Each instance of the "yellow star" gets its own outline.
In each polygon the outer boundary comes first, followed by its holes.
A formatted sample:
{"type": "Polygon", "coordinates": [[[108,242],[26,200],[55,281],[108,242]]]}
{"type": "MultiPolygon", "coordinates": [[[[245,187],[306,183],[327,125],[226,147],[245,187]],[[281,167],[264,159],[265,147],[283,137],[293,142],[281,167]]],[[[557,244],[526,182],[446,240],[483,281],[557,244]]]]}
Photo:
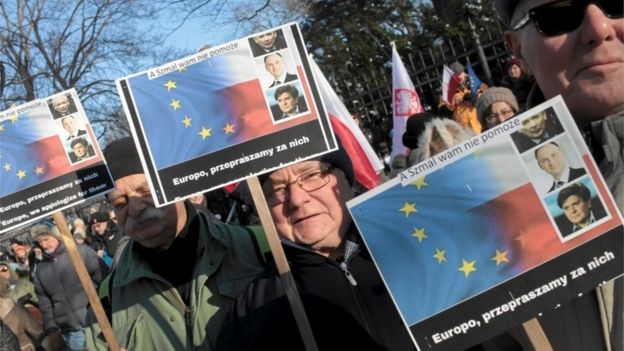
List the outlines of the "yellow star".
{"type": "Polygon", "coordinates": [[[169,80],[168,80],[166,84],[163,85],[167,88],[167,91],[169,91],[173,89],[177,88],[176,83],[175,81],[169,80]]]}
{"type": "Polygon", "coordinates": [[[496,262],[497,267],[500,263],[505,262],[509,262],[509,259],[507,258],[508,250],[503,251],[499,251],[497,248],[496,253],[496,255],[490,259],[496,261],[496,262]]]}
{"type": "Polygon", "coordinates": [[[415,203],[411,203],[405,202],[404,205],[399,211],[404,212],[406,217],[408,217],[410,213],[415,212],[417,212],[417,210],[415,206],[415,203]]]}
{"type": "Polygon", "coordinates": [[[180,108],[181,108],[180,100],[174,99],[171,100],[173,101],[169,104],[174,110],[174,111],[180,108]]]}
{"type": "Polygon", "coordinates": [[[18,120],[18,114],[14,114],[12,115],[8,118],[14,125],[18,120]]]}
{"type": "Polygon", "coordinates": [[[425,182],[425,177],[419,177],[414,181],[410,184],[416,186],[419,191],[423,186],[429,185],[425,182]]]}
{"type": "Polygon", "coordinates": [[[419,242],[423,242],[421,241],[428,237],[425,233],[425,229],[423,228],[420,229],[414,228],[414,232],[410,235],[418,239],[419,242]]]}
{"type": "Polygon", "coordinates": [[[16,175],[17,175],[18,178],[21,179],[25,177],[26,176],[26,172],[23,170],[19,170],[16,175]]]}
{"type": "Polygon", "coordinates": [[[233,124],[226,123],[226,126],[222,129],[225,133],[227,135],[235,132],[233,124]]]}
{"type": "Polygon", "coordinates": [[[11,170],[11,166],[8,162],[4,162],[6,163],[3,166],[3,168],[6,170],[4,171],[9,171],[11,170]]]}
{"type": "Polygon", "coordinates": [[[181,66],[178,70],[178,72],[182,72],[187,70],[186,66],[181,66]]]}
{"type": "Polygon", "coordinates": [[[472,272],[476,271],[476,269],[474,266],[476,262],[476,260],[470,261],[472,262],[467,262],[466,260],[462,259],[462,266],[457,270],[464,273],[465,277],[469,277],[467,276],[472,272]]]}
{"type": "Polygon", "coordinates": [[[482,153],[482,151],[480,150],[475,150],[472,155],[473,155],[474,159],[479,159],[482,153]]]}
{"type": "Polygon", "coordinates": [[[211,136],[211,129],[209,128],[202,127],[202,130],[198,134],[202,136],[202,140],[204,140],[206,138],[211,136]]]}
{"type": "Polygon", "coordinates": [[[3,124],[0,124],[0,132],[5,131],[5,128],[3,124]]]}
{"type": "Polygon", "coordinates": [[[440,264],[447,261],[445,257],[445,250],[440,250],[436,248],[436,253],[432,256],[437,259],[438,263],[440,264]]]}
{"type": "Polygon", "coordinates": [[[36,166],[35,173],[38,174],[42,174],[44,171],[43,167],[39,167],[41,166],[37,167],[36,166]]]}
{"type": "Polygon", "coordinates": [[[187,128],[191,126],[191,118],[190,118],[187,116],[186,115],[182,122],[187,128]]]}

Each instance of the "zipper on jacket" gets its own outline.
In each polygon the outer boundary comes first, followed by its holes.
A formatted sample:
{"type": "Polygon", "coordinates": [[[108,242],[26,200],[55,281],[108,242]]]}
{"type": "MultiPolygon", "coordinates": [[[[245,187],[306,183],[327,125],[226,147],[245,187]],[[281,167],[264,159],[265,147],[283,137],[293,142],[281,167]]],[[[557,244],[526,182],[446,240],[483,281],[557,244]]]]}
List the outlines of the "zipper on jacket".
{"type": "Polygon", "coordinates": [[[348,240],[345,243],[345,252],[343,260],[339,265],[343,271],[347,279],[352,286],[357,286],[357,282],[349,270],[348,265],[350,261],[356,253],[359,245],[352,241],[348,240]]]}

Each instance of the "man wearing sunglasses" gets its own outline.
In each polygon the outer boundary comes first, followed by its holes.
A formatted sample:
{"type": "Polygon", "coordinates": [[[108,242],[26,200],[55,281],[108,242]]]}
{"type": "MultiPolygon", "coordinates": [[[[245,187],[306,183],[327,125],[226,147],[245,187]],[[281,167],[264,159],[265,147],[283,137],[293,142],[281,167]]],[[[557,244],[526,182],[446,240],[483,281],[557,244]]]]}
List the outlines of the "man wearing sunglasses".
{"type": "MultiPolygon", "coordinates": [[[[528,108],[548,99],[561,94],[584,135],[592,152],[600,164],[607,182],[620,210],[624,210],[624,162],[622,152],[624,136],[624,37],[623,0],[518,0],[493,0],[499,16],[509,30],[505,33],[505,38],[524,69],[534,76],[537,84],[533,88],[526,103],[528,108]]],[[[587,294],[568,303],[553,311],[545,312],[539,320],[554,350],[624,350],[623,282],[620,278],[603,285],[593,293],[587,294]]],[[[526,341],[526,335],[512,330],[511,333],[526,341]]]]}

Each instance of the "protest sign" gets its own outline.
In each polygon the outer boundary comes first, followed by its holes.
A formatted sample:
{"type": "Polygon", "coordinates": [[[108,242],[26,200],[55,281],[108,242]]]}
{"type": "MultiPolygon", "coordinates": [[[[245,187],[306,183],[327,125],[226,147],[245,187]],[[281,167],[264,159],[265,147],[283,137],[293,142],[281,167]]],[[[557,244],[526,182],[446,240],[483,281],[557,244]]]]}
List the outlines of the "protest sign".
{"type": "Polygon", "coordinates": [[[203,192],[336,149],[337,145],[313,77],[298,26],[289,24],[253,36],[203,50],[195,54],[166,64],[160,67],[117,80],[117,86],[157,204],[161,206],[181,199],[198,192],[203,192]]]}
{"type": "Polygon", "coordinates": [[[623,273],[623,250],[622,217],[562,99],[557,97],[477,136],[410,167],[393,180],[349,202],[348,207],[398,309],[420,350],[464,349],[488,339],[560,305],[623,273]]]}
{"type": "Polygon", "coordinates": [[[91,197],[103,194],[113,189],[114,185],[104,162],[97,141],[75,90],[71,89],[46,98],[35,100],[0,113],[0,179],[0,234],[46,216],[52,213],[75,205],[91,197]]]}

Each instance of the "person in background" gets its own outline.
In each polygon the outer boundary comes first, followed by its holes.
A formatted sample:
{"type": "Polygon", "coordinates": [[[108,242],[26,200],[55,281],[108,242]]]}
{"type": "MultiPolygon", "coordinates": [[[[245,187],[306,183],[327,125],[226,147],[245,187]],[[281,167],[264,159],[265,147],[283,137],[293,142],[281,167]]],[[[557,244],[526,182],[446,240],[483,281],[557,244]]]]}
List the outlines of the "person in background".
{"type": "MultiPolygon", "coordinates": [[[[37,349],[43,332],[42,324],[39,322],[18,303],[17,303],[10,297],[11,293],[10,282],[6,279],[0,276],[0,319],[5,326],[15,335],[18,344],[18,348],[13,350],[28,351],[33,351],[37,349]]],[[[3,350],[10,345],[0,345],[3,350]]]]}
{"type": "Polygon", "coordinates": [[[477,114],[483,126],[484,126],[483,131],[490,129],[509,119],[519,112],[519,107],[518,102],[512,91],[503,87],[491,87],[481,94],[477,101],[477,114]]]}
{"type": "Polygon", "coordinates": [[[487,89],[487,85],[483,84],[477,89],[477,97],[472,97],[469,76],[465,71],[463,65],[456,61],[449,66],[449,67],[461,80],[452,98],[450,108],[453,112],[452,118],[463,127],[472,129],[478,135],[482,130],[482,126],[477,116],[477,112],[475,104],[476,99],[483,91],[487,89]]]}
{"type": "Polygon", "coordinates": [[[527,98],[530,90],[534,83],[534,79],[523,71],[521,67],[521,61],[516,58],[510,58],[505,65],[507,74],[500,84],[503,87],[510,89],[513,93],[518,102],[520,109],[524,110],[527,98]]]}

